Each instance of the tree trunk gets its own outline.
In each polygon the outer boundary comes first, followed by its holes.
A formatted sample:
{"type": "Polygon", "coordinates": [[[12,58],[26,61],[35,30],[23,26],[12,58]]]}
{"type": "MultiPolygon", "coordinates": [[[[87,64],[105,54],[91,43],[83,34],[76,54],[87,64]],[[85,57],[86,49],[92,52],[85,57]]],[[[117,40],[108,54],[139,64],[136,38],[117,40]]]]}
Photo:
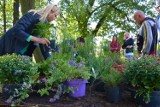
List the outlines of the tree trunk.
{"type": "Polygon", "coordinates": [[[2,8],[3,12],[3,21],[4,25],[3,23],[4,33],[6,32],[6,0],[3,0],[3,10],[2,8]]]}
{"type": "Polygon", "coordinates": [[[13,14],[13,26],[19,19],[19,0],[14,0],[13,9],[14,9],[13,14]]]}
{"type": "Polygon", "coordinates": [[[20,0],[21,7],[22,15],[23,15],[29,11],[30,9],[34,9],[35,7],[35,0],[20,0]]]}

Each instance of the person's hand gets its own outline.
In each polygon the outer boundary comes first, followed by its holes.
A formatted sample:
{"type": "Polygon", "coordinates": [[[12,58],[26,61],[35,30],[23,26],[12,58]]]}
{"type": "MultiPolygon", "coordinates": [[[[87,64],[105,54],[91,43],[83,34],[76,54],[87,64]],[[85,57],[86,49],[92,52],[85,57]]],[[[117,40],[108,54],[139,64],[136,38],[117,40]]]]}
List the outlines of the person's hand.
{"type": "Polygon", "coordinates": [[[41,44],[48,46],[49,46],[50,42],[48,39],[44,38],[38,38],[38,42],[41,44]]]}
{"type": "Polygon", "coordinates": [[[50,43],[50,41],[48,39],[44,38],[40,38],[33,36],[31,39],[31,41],[40,43],[41,44],[48,46],[50,43]]]}
{"type": "Polygon", "coordinates": [[[129,45],[125,48],[131,48],[133,46],[129,45]]]}

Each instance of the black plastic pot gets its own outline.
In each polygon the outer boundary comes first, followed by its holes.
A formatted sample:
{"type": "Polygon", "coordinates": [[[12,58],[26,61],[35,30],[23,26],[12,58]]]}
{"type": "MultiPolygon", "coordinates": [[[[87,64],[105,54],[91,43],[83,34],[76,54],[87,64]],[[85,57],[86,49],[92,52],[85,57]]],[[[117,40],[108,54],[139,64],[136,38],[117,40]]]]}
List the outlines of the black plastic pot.
{"type": "Polygon", "coordinates": [[[136,90],[134,89],[130,89],[131,95],[132,98],[136,100],[134,101],[138,102],[136,103],[144,107],[160,107],[160,91],[155,91],[151,94],[150,101],[149,103],[145,103],[143,100],[142,96],[136,96],[136,97],[135,99],[136,90]]]}
{"type": "Polygon", "coordinates": [[[101,79],[96,79],[94,83],[94,87],[96,91],[101,92],[105,92],[104,83],[101,79]]]}
{"type": "Polygon", "coordinates": [[[9,98],[9,97],[14,95],[15,89],[18,89],[16,90],[21,91],[22,84],[3,84],[2,89],[2,93],[3,97],[8,98],[9,98]]]}
{"type": "Polygon", "coordinates": [[[118,86],[112,86],[114,87],[110,86],[106,86],[105,89],[106,99],[107,101],[115,103],[121,100],[122,98],[122,91],[120,87],[118,86]]]}

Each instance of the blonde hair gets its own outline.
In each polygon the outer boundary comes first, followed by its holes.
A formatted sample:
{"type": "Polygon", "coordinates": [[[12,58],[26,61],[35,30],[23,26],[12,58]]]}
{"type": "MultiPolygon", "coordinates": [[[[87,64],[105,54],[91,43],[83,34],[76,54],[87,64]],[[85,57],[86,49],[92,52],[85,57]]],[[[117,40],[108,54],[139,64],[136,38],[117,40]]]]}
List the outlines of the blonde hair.
{"type": "Polygon", "coordinates": [[[129,37],[130,39],[130,33],[129,32],[125,32],[124,35],[125,36],[129,37]]]}
{"type": "Polygon", "coordinates": [[[37,11],[37,12],[33,10],[30,10],[35,12],[33,13],[36,13],[40,15],[40,20],[41,22],[45,22],[49,13],[51,12],[51,9],[54,13],[58,13],[59,15],[59,10],[58,6],[53,4],[50,4],[48,5],[44,8],[37,11]]]}

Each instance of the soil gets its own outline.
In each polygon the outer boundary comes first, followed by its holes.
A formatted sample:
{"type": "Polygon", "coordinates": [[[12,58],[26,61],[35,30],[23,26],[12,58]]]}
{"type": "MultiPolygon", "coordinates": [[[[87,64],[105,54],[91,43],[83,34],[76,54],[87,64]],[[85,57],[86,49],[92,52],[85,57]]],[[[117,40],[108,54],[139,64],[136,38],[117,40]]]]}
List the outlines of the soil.
{"type": "MultiPolygon", "coordinates": [[[[131,98],[130,94],[131,93],[125,90],[124,89],[122,96],[122,100],[116,103],[114,102],[108,102],[105,97],[105,92],[98,92],[93,89],[92,88],[92,91],[88,90],[91,89],[90,86],[87,86],[86,96],[81,98],[72,98],[67,96],[69,95],[65,95],[61,96],[60,100],[57,101],[53,103],[49,103],[49,96],[40,96],[35,93],[30,94],[30,97],[23,102],[20,107],[138,107],[138,106],[135,101],[131,98]]],[[[0,96],[0,107],[9,107],[7,106],[3,106],[6,105],[4,101],[6,100],[4,98],[1,93],[0,96]]]]}

